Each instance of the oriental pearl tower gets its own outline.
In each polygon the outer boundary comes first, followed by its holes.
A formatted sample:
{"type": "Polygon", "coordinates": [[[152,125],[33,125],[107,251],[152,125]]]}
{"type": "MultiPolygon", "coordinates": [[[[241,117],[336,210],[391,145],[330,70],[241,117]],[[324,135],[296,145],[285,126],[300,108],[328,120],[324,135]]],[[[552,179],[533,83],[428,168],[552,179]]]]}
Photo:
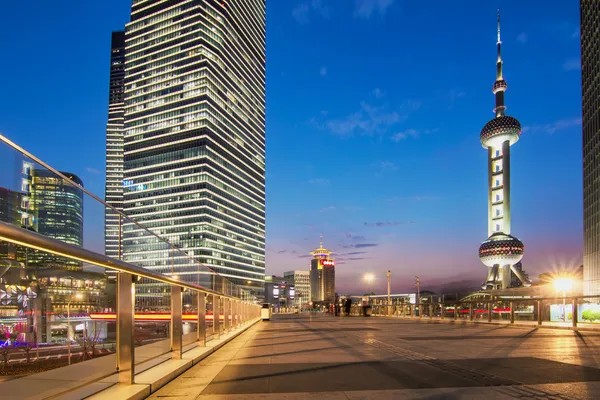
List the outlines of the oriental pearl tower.
{"type": "Polygon", "coordinates": [[[495,117],[486,124],[481,131],[480,136],[481,144],[488,152],[488,239],[483,242],[479,249],[479,256],[482,263],[489,268],[486,281],[483,285],[482,289],[503,289],[511,286],[511,270],[524,286],[529,286],[530,282],[520,269],[515,266],[522,259],[524,252],[524,246],[522,242],[511,234],[510,195],[510,149],[519,139],[521,132],[521,125],[516,118],[505,115],[504,94],[507,89],[507,84],[503,77],[502,67],[500,29],[500,12],[498,9],[497,55],[496,78],[492,90],[495,96],[495,117]]]}

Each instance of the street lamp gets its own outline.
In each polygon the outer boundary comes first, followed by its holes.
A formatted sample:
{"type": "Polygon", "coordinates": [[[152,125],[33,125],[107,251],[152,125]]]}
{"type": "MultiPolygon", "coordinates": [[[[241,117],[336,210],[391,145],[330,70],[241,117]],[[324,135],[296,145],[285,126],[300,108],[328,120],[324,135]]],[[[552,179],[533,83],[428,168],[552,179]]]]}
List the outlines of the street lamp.
{"type": "Polygon", "coordinates": [[[420,304],[420,278],[419,276],[415,276],[415,285],[417,289],[417,294],[415,312],[415,317],[417,308],[418,307],[419,316],[423,315],[422,314],[422,312],[420,304]]]}
{"type": "MultiPolygon", "coordinates": [[[[72,364],[71,363],[71,334],[70,313],[70,305],[73,299],[70,299],[67,304],[67,329],[68,361],[68,365],[72,364]]],[[[75,297],[75,300],[81,300],[83,297],[82,293],[76,293],[74,297],[75,297]]]]}
{"type": "Polygon", "coordinates": [[[364,279],[367,281],[368,285],[368,291],[367,295],[370,296],[371,290],[371,285],[370,287],[372,280],[373,282],[374,276],[374,275],[369,273],[364,275],[364,279]]]}
{"type": "Polygon", "coordinates": [[[573,278],[563,277],[562,278],[558,278],[554,280],[554,287],[557,292],[562,292],[563,296],[563,318],[564,322],[567,322],[566,303],[566,292],[571,290],[573,285],[573,278]]]}

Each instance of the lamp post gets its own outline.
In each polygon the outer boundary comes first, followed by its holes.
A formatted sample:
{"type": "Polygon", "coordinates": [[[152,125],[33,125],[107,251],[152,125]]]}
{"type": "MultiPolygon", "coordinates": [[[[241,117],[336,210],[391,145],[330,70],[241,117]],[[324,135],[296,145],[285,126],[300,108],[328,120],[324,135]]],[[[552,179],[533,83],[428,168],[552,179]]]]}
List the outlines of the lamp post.
{"type": "Polygon", "coordinates": [[[556,291],[562,292],[563,298],[563,321],[567,323],[566,302],[566,292],[571,290],[573,285],[573,278],[564,277],[562,278],[558,278],[554,280],[554,286],[556,291]]]}
{"type": "Polygon", "coordinates": [[[387,284],[388,282],[387,291],[387,313],[389,317],[391,314],[391,270],[388,270],[387,273],[387,284]]]}
{"type": "Polygon", "coordinates": [[[419,317],[422,313],[422,312],[420,304],[420,280],[419,276],[415,276],[415,283],[417,290],[417,294],[416,305],[415,310],[416,310],[418,306],[419,311],[419,317]]]}
{"type": "MultiPolygon", "coordinates": [[[[67,335],[68,357],[68,365],[71,365],[71,334],[70,313],[70,305],[72,301],[72,299],[70,299],[67,304],[67,335]]],[[[75,295],[75,299],[79,301],[83,297],[81,293],[76,293],[75,295]]]]}

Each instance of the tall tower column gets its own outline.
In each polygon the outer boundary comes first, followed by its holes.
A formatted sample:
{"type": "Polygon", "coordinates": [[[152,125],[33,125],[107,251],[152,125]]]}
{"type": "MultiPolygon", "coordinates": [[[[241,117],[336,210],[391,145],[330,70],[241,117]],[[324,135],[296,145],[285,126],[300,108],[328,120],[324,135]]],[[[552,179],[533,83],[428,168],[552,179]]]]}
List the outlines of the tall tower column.
{"type": "MultiPolygon", "coordinates": [[[[521,133],[521,125],[517,119],[505,115],[506,107],[504,102],[505,98],[504,94],[507,89],[507,84],[503,76],[503,62],[501,56],[500,21],[500,15],[498,11],[498,26],[496,76],[492,91],[495,96],[495,118],[491,120],[485,125],[480,134],[481,145],[488,151],[488,239],[482,243],[479,249],[480,260],[488,267],[488,276],[482,288],[487,289],[508,288],[511,284],[511,271],[515,270],[514,266],[523,258],[524,246],[520,240],[511,235],[510,194],[510,147],[518,141],[521,133]]],[[[530,283],[522,274],[516,275],[527,287],[530,283]]]]}

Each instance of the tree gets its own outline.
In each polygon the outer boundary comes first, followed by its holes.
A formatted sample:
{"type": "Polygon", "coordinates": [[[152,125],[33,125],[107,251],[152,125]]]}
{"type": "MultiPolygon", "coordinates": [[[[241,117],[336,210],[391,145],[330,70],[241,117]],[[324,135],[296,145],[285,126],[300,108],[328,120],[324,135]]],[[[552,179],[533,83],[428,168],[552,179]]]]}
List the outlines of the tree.
{"type": "Polygon", "coordinates": [[[32,343],[25,343],[18,347],[26,354],[26,362],[29,363],[30,363],[31,359],[31,351],[34,347],[32,343]]]}
{"type": "Polygon", "coordinates": [[[9,366],[8,365],[10,355],[15,349],[15,348],[13,344],[5,344],[1,346],[0,347],[0,357],[2,357],[4,370],[5,369],[9,366]]]}

